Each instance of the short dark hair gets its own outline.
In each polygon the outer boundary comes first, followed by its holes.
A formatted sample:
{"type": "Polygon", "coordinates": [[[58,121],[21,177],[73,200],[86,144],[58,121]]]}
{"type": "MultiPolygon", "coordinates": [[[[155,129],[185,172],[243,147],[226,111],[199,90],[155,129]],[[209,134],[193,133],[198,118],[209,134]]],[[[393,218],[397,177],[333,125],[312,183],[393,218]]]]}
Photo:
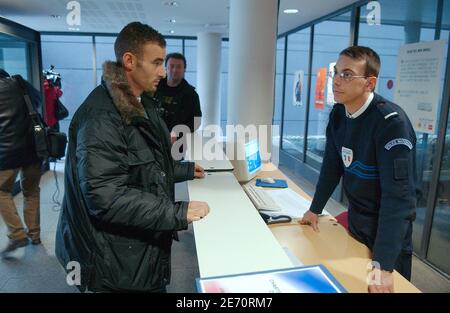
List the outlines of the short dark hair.
{"type": "Polygon", "coordinates": [[[127,52],[131,52],[139,57],[141,56],[143,46],[148,43],[154,43],[158,45],[163,48],[167,47],[166,46],[166,42],[164,38],[158,31],[146,24],[143,24],[139,22],[131,22],[122,29],[115,40],[114,47],[117,62],[121,63],[123,55],[127,52]]]}
{"type": "Polygon", "coordinates": [[[184,64],[184,68],[186,69],[186,59],[183,54],[179,53],[169,53],[171,54],[167,54],[165,60],[165,65],[167,68],[167,63],[170,58],[182,60],[184,64]]]}
{"type": "Polygon", "coordinates": [[[10,77],[9,73],[4,70],[3,68],[0,68],[0,78],[6,78],[10,77]]]}
{"type": "Polygon", "coordinates": [[[351,46],[341,51],[339,55],[344,55],[349,57],[353,59],[362,60],[366,61],[365,76],[373,76],[378,77],[381,65],[380,57],[375,51],[370,48],[363,46],[351,46]]]}

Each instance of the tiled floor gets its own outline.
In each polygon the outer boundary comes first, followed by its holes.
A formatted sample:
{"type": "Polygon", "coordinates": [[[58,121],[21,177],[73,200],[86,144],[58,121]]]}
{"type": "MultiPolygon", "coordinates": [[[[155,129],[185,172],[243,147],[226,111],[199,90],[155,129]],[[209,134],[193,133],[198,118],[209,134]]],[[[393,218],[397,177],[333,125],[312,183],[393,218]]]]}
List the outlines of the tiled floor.
{"type": "MultiPolygon", "coordinates": [[[[52,172],[47,172],[43,177],[41,183],[41,211],[42,245],[36,246],[29,245],[13,253],[12,258],[5,260],[0,260],[0,292],[60,292],[69,293],[78,292],[77,288],[67,285],[66,280],[66,275],[62,267],[56,259],[54,252],[55,232],[60,208],[51,201],[55,188],[55,180],[52,172]]],[[[174,242],[172,252],[172,283],[168,288],[168,292],[195,292],[195,278],[199,277],[194,238],[192,228],[179,233],[180,242],[174,242]]],[[[444,278],[428,266],[414,257],[412,281],[419,289],[425,292],[450,292],[450,282],[444,278]]],[[[308,193],[312,195],[314,191],[314,187],[301,177],[293,176],[285,169],[286,174],[308,193]]],[[[329,201],[325,209],[335,216],[346,209],[335,201],[329,201]]],[[[6,228],[0,218],[0,250],[7,244],[6,228]]],[[[58,162],[57,175],[61,192],[59,199],[62,200],[63,188],[63,164],[58,162]]],[[[15,199],[18,211],[22,213],[22,197],[20,193],[15,199]]]]}

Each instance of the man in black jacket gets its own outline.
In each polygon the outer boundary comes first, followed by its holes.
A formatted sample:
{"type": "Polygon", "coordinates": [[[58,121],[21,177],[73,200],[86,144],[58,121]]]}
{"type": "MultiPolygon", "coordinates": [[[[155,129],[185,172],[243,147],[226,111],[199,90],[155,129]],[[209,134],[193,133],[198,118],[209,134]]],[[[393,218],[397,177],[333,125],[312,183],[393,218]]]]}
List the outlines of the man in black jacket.
{"type": "Polygon", "coordinates": [[[380,69],[380,59],[376,52],[366,47],[353,46],[342,51],[335,66],[333,78],[333,90],[336,103],[331,112],[326,134],[327,138],[325,152],[319,179],[310,209],[304,216],[301,223],[310,225],[318,231],[318,217],[339,181],[343,176],[343,187],[349,202],[348,215],[349,232],[358,240],[370,248],[374,269],[371,274],[369,292],[394,292],[394,285],[392,271],[395,269],[406,278],[410,280],[412,251],[412,225],[415,215],[416,198],[415,177],[415,153],[416,137],[412,126],[405,112],[398,106],[373,92],[380,69]]]}
{"type": "MultiPolygon", "coordinates": [[[[40,198],[40,191],[39,187],[41,172],[41,163],[36,154],[31,120],[24,99],[24,92],[17,81],[9,76],[6,71],[0,68],[0,213],[8,229],[9,242],[7,246],[2,252],[2,257],[8,257],[9,253],[28,244],[30,238],[33,244],[40,244],[40,224],[39,220],[40,198]],[[17,212],[12,195],[13,188],[18,172],[22,172],[20,181],[24,198],[24,214],[26,230],[17,212]]],[[[30,84],[26,83],[33,105],[37,111],[40,105],[40,95],[30,84]]]]}
{"type": "Polygon", "coordinates": [[[162,116],[169,130],[171,132],[176,125],[186,125],[192,133],[199,128],[202,114],[200,104],[199,97],[194,87],[189,84],[184,78],[186,67],[186,59],[181,53],[171,53],[166,56],[165,63],[167,74],[167,78],[162,79],[159,84],[157,89],[156,96],[160,100],[162,107],[162,116]]]}
{"type": "Polygon", "coordinates": [[[117,62],[106,61],[103,66],[103,80],[101,85],[94,89],[74,115],[69,131],[69,143],[65,171],[65,195],[56,235],[56,255],[63,266],[70,272],[72,264],[78,264],[80,281],[73,281],[80,289],[100,292],[117,291],[152,292],[164,292],[170,280],[170,260],[172,239],[174,231],[186,229],[189,223],[201,219],[209,213],[209,206],[203,202],[174,202],[174,183],[180,181],[204,176],[202,169],[189,162],[175,162],[172,157],[168,130],[158,115],[156,99],[146,95],[154,93],[159,82],[164,76],[165,41],[161,34],[147,25],[134,22],[129,24],[119,33],[114,45],[117,62]]]}

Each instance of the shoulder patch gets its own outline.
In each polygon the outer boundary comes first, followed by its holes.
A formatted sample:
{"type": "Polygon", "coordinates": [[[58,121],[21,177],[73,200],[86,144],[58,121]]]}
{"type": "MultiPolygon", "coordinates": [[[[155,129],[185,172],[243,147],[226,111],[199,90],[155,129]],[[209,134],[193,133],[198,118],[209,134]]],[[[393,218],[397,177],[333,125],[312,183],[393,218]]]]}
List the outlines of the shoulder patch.
{"type": "Polygon", "coordinates": [[[378,111],[383,117],[386,120],[399,115],[397,108],[396,108],[389,102],[381,101],[376,103],[376,107],[378,111]]]}
{"type": "Polygon", "coordinates": [[[411,151],[413,147],[413,146],[411,142],[407,139],[403,138],[397,138],[388,142],[384,147],[388,151],[395,146],[399,145],[403,145],[407,146],[411,151]]]}

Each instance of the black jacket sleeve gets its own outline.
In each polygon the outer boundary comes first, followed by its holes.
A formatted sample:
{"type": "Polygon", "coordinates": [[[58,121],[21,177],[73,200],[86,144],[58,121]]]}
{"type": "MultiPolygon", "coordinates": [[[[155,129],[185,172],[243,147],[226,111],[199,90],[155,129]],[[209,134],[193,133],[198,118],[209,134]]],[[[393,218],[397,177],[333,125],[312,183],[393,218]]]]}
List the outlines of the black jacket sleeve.
{"type": "MultiPolygon", "coordinates": [[[[194,118],[196,117],[200,119],[202,115],[201,106],[198,93],[194,90],[194,118]]],[[[199,120],[199,122],[197,126],[194,122],[194,130],[196,130],[200,127],[201,121],[202,120],[199,120]]]]}
{"type": "Polygon", "coordinates": [[[175,183],[182,182],[188,180],[193,180],[194,178],[195,163],[193,162],[179,161],[174,161],[174,179],[175,183]]]}
{"type": "Polygon", "coordinates": [[[334,118],[333,117],[334,110],[330,113],[330,117],[326,132],[326,144],[324,156],[318,181],[312,203],[310,209],[313,213],[320,214],[322,211],[337,185],[343,173],[343,166],[342,161],[334,143],[334,139],[332,130],[334,118]]]}
{"type": "Polygon", "coordinates": [[[139,189],[129,185],[129,168],[126,143],[118,126],[106,117],[98,118],[88,120],[77,133],[77,144],[76,159],[81,191],[89,213],[93,217],[105,223],[130,227],[145,231],[162,231],[179,230],[187,228],[187,202],[181,202],[173,203],[166,195],[156,195],[139,189]]]}
{"type": "Polygon", "coordinates": [[[407,121],[402,120],[399,116],[389,119],[376,136],[376,146],[378,167],[380,174],[381,196],[377,233],[373,249],[373,260],[379,263],[382,269],[390,271],[394,269],[396,261],[402,249],[402,245],[415,212],[416,201],[415,186],[415,147],[416,141],[415,134],[407,121]]]}
{"type": "Polygon", "coordinates": [[[200,127],[200,120],[196,123],[195,124],[196,119],[194,118],[201,118],[202,115],[200,103],[199,96],[198,94],[193,87],[189,87],[190,89],[183,100],[186,103],[182,104],[189,107],[189,113],[186,117],[185,115],[182,124],[186,125],[190,130],[192,133],[200,127]]]}
{"type": "Polygon", "coordinates": [[[27,81],[25,79],[25,84],[32,103],[34,109],[38,112],[40,112],[42,104],[42,98],[40,92],[32,85],[27,81]]]}

